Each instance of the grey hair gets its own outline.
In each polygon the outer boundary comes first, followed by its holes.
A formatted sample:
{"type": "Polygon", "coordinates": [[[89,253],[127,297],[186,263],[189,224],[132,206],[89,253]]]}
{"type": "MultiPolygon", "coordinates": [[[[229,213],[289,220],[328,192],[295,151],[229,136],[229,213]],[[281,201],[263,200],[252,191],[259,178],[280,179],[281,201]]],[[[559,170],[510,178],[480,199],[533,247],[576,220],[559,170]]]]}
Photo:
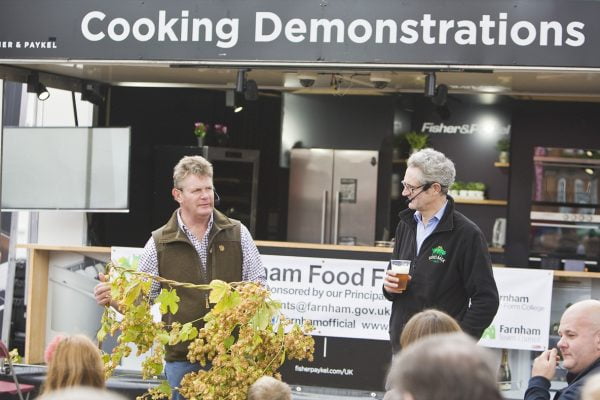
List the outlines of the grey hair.
{"type": "Polygon", "coordinates": [[[442,153],[430,148],[426,148],[415,153],[410,156],[407,162],[407,166],[419,169],[422,173],[423,184],[437,182],[442,186],[442,193],[447,193],[448,189],[454,182],[456,174],[454,163],[442,153]]]}
{"type": "Polygon", "coordinates": [[[173,183],[174,187],[180,189],[181,181],[190,175],[205,176],[213,179],[213,168],[211,163],[202,156],[185,156],[175,165],[173,173],[173,183]]]}
{"type": "Polygon", "coordinates": [[[493,355],[486,349],[477,345],[473,339],[463,332],[442,334],[430,335],[411,344],[402,350],[393,360],[388,379],[391,385],[391,390],[397,394],[410,393],[415,400],[437,399],[454,400],[502,400],[496,381],[496,368],[493,355]]]}
{"type": "Polygon", "coordinates": [[[291,390],[289,386],[283,382],[270,376],[262,376],[250,386],[247,396],[247,400],[291,400],[292,398],[291,390]]]}

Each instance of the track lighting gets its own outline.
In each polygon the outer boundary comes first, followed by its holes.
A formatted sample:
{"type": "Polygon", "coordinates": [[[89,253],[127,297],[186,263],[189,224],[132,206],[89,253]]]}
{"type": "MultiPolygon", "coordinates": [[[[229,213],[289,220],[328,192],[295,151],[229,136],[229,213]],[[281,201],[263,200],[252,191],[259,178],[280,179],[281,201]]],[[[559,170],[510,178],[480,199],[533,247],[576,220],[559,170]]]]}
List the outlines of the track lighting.
{"type": "Polygon", "coordinates": [[[39,82],[39,76],[37,72],[33,72],[28,75],[27,82],[27,92],[32,93],[36,93],[39,100],[44,101],[48,99],[50,95],[46,87],[43,83],[39,82]]]}
{"type": "Polygon", "coordinates": [[[91,82],[83,82],[81,90],[81,100],[86,101],[99,106],[103,104],[105,100],[102,94],[101,89],[99,84],[91,82]]]}

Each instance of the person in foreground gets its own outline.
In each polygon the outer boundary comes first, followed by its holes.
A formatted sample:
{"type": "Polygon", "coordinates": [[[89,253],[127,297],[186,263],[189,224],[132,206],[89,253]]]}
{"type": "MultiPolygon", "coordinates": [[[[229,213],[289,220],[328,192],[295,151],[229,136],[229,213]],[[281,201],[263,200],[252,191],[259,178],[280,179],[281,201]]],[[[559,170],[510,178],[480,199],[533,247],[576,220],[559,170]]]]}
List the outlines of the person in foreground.
{"type": "Polygon", "coordinates": [[[116,393],[103,389],[80,386],[73,386],[46,393],[36,398],[36,400],[127,400],[126,398],[116,393]]]}
{"type": "MultiPolygon", "coordinates": [[[[555,393],[553,400],[571,400],[580,399],[582,388],[587,378],[592,375],[600,372],[600,301],[594,300],[585,300],[576,303],[569,307],[563,314],[560,321],[559,331],[560,339],[557,345],[563,360],[562,366],[567,370],[567,387],[555,393]]],[[[534,360],[528,387],[524,395],[525,400],[550,400],[550,381],[554,376],[559,359],[557,349],[550,349],[545,351],[534,360]]]]}
{"type": "Polygon", "coordinates": [[[405,326],[400,337],[400,345],[403,348],[416,341],[430,335],[444,333],[460,332],[461,329],[457,322],[449,315],[441,311],[434,309],[427,309],[412,316],[405,326]]]}
{"type": "MultiPolygon", "coordinates": [[[[266,278],[260,255],[247,228],[237,220],[230,219],[214,208],[215,202],[215,194],[213,182],[213,166],[201,156],[184,156],[174,168],[172,195],[179,206],[165,225],[153,232],[145,247],[139,263],[139,271],[176,281],[197,284],[205,284],[215,279],[228,282],[253,281],[265,284],[266,278]]],[[[180,298],[179,311],[174,315],[169,313],[162,316],[167,325],[177,322],[183,323],[194,321],[199,330],[202,326],[202,318],[209,310],[208,292],[204,293],[193,289],[177,288],[177,293],[180,298]]],[[[166,346],[165,371],[169,383],[173,389],[177,388],[185,374],[199,370],[201,365],[187,361],[187,348],[190,342],[183,342],[173,346],[166,346]]],[[[110,285],[101,282],[95,289],[95,296],[99,305],[115,305],[110,296],[110,285]]],[[[152,285],[151,298],[158,296],[161,286],[156,280],[152,285]]],[[[182,399],[181,395],[174,389],[173,400],[182,399]]],[[[101,275],[101,280],[107,279],[101,275]]]]}
{"type": "Polygon", "coordinates": [[[98,347],[87,337],[83,335],[75,335],[71,336],[58,336],[53,339],[47,347],[44,356],[47,366],[47,376],[42,388],[44,394],[60,389],[78,386],[84,386],[102,389],[105,388],[104,367],[98,347]]]}
{"type": "Polygon", "coordinates": [[[247,398],[249,400],[292,400],[291,388],[283,382],[273,377],[267,376],[263,376],[253,383],[249,388],[247,398]]]}
{"type": "Polygon", "coordinates": [[[400,220],[396,229],[393,259],[411,260],[410,277],[406,291],[398,288],[399,279],[388,269],[383,285],[384,296],[393,303],[390,321],[390,337],[393,353],[401,349],[398,340],[405,325],[412,316],[426,308],[436,308],[452,316],[459,324],[463,331],[478,339],[494,318],[499,305],[499,297],[491,266],[491,262],[485,237],[475,224],[454,208],[454,200],[446,194],[456,175],[454,163],[443,154],[432,149],[424,149],[414,154],[408,159],[406,172],[402,183],[404,187],[402,194],[407,197],[408,208],[399,213],[400,220]]]}
{"type": "Polygon", "coordinates": [[[502,400],[496,381],[496,366],[492,354],[486,349],[477,345],[472,338],[461,332],[430,335],[413,343],[402,350],[394,360],[388,376],[391,388],[385,395],[384,400],[502,400]]]}

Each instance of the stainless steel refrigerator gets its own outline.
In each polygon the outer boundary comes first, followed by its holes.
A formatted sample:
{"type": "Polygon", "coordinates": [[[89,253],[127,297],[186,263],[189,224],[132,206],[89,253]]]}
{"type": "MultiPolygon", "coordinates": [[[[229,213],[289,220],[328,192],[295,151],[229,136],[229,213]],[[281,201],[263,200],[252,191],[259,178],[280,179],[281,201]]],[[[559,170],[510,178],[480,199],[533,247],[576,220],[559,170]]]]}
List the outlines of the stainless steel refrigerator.
{"type": "Polygon", "coordinates": [[[373,246],[375,238],[377,184],[379,156],[377,151],[365,150],[301,149],[291,149],[287,241],[373,246]]]}

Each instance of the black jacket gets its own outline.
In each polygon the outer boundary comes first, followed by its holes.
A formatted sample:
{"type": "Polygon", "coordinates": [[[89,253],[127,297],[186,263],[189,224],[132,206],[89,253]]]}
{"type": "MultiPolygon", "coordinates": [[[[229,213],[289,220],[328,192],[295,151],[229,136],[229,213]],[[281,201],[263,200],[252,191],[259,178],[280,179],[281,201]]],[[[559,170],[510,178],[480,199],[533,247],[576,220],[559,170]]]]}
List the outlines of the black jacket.
{"type": "MultiPolygon", "coordinates": [[[[600,359],[597,359],[593,364],[577,375],[570,373],[567,374],[567,380],[568,386],[556,392],[553,398],[555,400],[578,400],[581,396],[581,391],[587,378],[600,372],[600,359]]],[[[550,392],[551,382],[543,376],[536,376],[531,378],[530,377],[528,388],[525,393],[524,400],[549,400],[551,396],[550,392]]]]}
{"type": "Polygon", "coordinates": [[[398,294],[393,294],[383,291],[386,298],[393,302],[389,329],[393,352],[399,351],[399,338],[405,324],[413,315],[427,308],[435,308],[445,312],[454,317],[465,332],[478,339],[494,318],[499,305],[499,296],[493,275],[486,241],[480,229],[470,220],[454,209],[454,200],[448,195],[448,202],[443,216],[433,233],[426,238],[421,247],[420,254],[416,256],[416,222],[414,218],[414,210],[406,209],[399,214],[400,220],[396,230],[393,259],[409,259],[413,261],[410,274],[412,278],[405,292],[398,294]]]}

